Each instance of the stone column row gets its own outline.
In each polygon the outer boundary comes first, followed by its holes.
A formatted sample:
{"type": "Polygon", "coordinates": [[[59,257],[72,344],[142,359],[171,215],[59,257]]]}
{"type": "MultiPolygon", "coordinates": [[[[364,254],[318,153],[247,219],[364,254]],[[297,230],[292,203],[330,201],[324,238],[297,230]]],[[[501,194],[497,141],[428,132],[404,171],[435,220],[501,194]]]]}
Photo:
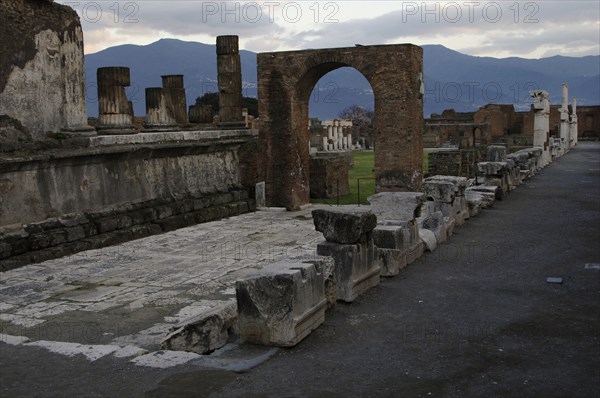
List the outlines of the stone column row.
{"type": "Polygon", "coordinates": [[[324,132],[327,131],[327,136],[322,138],[323,142],[322,149],[324,151],[329,151],[348,150],[352,148],[352,132],[347,127],[341,126],[339,120],[334,120],[331,126],[324,127],[324,132]]]}

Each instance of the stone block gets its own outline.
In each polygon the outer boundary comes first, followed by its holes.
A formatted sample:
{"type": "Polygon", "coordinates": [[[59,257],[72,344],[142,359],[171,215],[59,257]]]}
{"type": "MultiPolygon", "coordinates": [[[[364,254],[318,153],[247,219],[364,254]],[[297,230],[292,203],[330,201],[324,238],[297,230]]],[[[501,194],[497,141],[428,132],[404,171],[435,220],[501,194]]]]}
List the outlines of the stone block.
{"type": "Polygon", "coordinates": [[[495,145],[491,145],[487,147],[486,159],[490,162],[502,162],[506,160],[507,158],[507,148],[503,146],[495,145]]]}
{"type": "Polygon", "coordinates": [[[407,265],[411,264],[424,254],[424,246],[423,242],[419,240],[419,241],[412,246],[406,251],[406,255],[407,265]]]}
{"type": "Polygon", "coordinates": [[[322,233],[327,241],[343,244],[349,244],[357,242],[365,235],[373,230],[377,223],[377,218],[370,210],[354,208],[355,209],[327,210],[321,209],[313,210],[312,214],[316,230],[322,233]]]}
{"type": "Polygon", "coordinates": [[[327,306],[324,290],[324,276],[313,263],[307,262],[290,260],[275,263],[254,274],[249,275],[235,282],[238,311],[238,327],[242,341],[257,344],[273,346],[294,346],[320,325],[324,320],[325,310],[327,306]]]}
{"type": "Polygon", "coordinates": [[[419,229],[419,236],[424,245],[424,249],[426,249],[431,252],[433,252],[437,247],[437,239],[434,233],[431,231],[427,229],[419,229]]]}
{"type": "Polygon", "coordinates": [[[407,259],[406,252],[402,250],[389,249],[376,247],[375,261],[376,261],[380,268],[380,275],[385,277],[394,276],[399,273],[400,269],[404,268],[407,264],[407,259]]]}
{"type": "Polygon", "coordinates": [[[2,241],[0,241],[0,259],[4,259],[10,257],[12,253],[12,247],[9,243],[2,241]]]}
{"type": "Polygon", "coordinates": [[[113,217],[111,218],[105,218],[96,220],[95,223],[99,233],[105,233],[113,231],[117,229],[118,225],[118,218],[113,217]]]}
{"type": "Polygon", "coordinates": [[[371,206],[371,210],[377,217],[378,221],[387,220],[393,220],[408,221],[420,216],[421,206],[425,199],[425,195],[420,192],[382,192],[369,197],[367,199],[371,206]]]}
{"type": "Polygon", "coordinates": [[[258,208],[262,208],[266,207],[266,199],[265,182],[263,181],[264,182],[260,182],[255,185],[255,195],[256,207],[258,208]]]}
{"type": "Polygon", "coordinates": [[[237,306],[235,301],[226,301],[224,302],[213,302],[214,306],[210,306],[200,313],[192,317],[181,322],[171,329],[171,333],[161,342],[161,349],[166,350],[185,351],[194,352],[200,354],[208,354],[215,350],[224,346],[227,342],[229,335],[229,330],[233,328],[237,320],[237,306]]]}
{"type": "Polygon", "coordinates": [[[46,233],[39,233],[39,234],[35,234],[31,235],[29,239],[30,239],[31,245],[30,243],[31,250],[39,250],[47,247],[50,245],[50,241],[46,233]]]}
{"type": "Polygon", "coordinates": [[[81,225],[78,225],[73,227],[67,228],[65,228],[66,236],[67,241],[70,242],[82,239],[86,237],[85,231],[81,225]]]}
{"type": "Polygon", "coordinates": [[[487,161],[489,162],[481,162],[477,163],[478,173],[485,175],[502,175],[506,173],[508,169],[508,165],[506,161],[500,162],[493,162],[487,161]]]}
{"type": "Polygon", "coordinates": [[[448,182],[452,183],[455,187],[455,196],[464,196],[465,189],[467,188],[468,183],[468,179],[465,177],[454,176],[440,175],[436,175],[427,178],[423,181],[428,182],[434,182],[438,181],[443,182],[448,182]]]}
{"type": "Polygon", "coordinates": [[[438,181],[434,180],[430,181],[425,180],[423,183],[423,189],[424,193],[429,201],[439,202],[444,203],[452,203],[456,195],[456,191],[455,186],[452,182],[444,181],[438,181]]]}
{"type": "Polygon", "coordinates": [[[401,250],[405,249],[404,239],[404,235],[402,226],[392,225],[379,225],[372,231],[372,236],[374,244],[377,248],[383,248],[390,249],[401,250]]]}
{"type": "Polygon", "coordinates": [[[420,219],[418,221],[418,227],[429,230],[433,232],[436,238],[438,243],[446,242],[447,238],[446,224],[445,222],[443,213],[440,211],[434,211],[432,206],[432,211],[420,219]]]}
{"type": "Polygon", "coordinates": [[[356,244],[339,244],[327,241],[318,244],[317,249],[317,254],[323,256],[329,256],[333,258],[335,262],[335,268],[337,300],[348,302],[352,302],[361,294],[370,288],[379,284],[380,278],[380,272],[379,265],[374,261],[375,249],[372,238],[365,242],[356,244]]]}

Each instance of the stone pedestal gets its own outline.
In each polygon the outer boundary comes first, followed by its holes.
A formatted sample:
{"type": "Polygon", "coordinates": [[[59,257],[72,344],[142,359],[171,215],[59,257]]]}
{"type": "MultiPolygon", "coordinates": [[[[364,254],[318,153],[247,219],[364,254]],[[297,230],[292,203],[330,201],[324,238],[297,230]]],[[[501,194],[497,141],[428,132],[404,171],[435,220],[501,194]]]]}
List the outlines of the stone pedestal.
{"type": "Polygon", "coordinates": [[[242,85],[241,64],[238,43],[238,36],[231,35],[229,36],[218,36],[216,41],[218,84],[219,94],[219,126],[224,127],[244,127],[245,124],[242,115],[242,85]]]}
{"type": "Polygon", "coordinates": [[[323,270],[311,262],[290,260],[275,263],[256,273],[236,281],[236,291],[238,310],[238,327],[242,341],[257,344],[273,346],[293,346],[298,343],[323,322],[327,303],[324,287],[325,283],[323,270]]]}
{"type": "Polygon", "coordinates": [[[97,69],[98,98],[99,108],[99,115],[98,134],[129,134],[133,133],[133,108],[132,104],[128,99],[125,92],[125,87],[130,86],[130,72],[128,67],[104,67],[97,69]]]}
{"type": "Polygon", "coordinates": [[[368,210],[325,210],[319,209],[312,212],[316,230],[324,233],[326,240],[317,246],[317,255],[333,257],[335,264],[336,288],[337,300],[352,302],[361,294],[370,288],[379,284],[380,270],[378,263],[374,259],[375,251],[372,234],[377,222],[376,216],[368,210]]]}

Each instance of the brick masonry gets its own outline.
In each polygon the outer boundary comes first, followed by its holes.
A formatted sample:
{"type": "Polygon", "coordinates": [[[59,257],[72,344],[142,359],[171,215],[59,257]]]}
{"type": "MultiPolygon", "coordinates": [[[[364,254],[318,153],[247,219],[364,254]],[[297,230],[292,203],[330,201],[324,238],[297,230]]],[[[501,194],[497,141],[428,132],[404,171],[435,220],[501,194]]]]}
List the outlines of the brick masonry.
{"type": "Polygon", "coordinates": [[[258,54],[258,90],[260,121],[259,139],[262,156],[261,174],[266,183],[267,205],[295,209],[309,202],[310,188],[308,112],[308,101],[314,86],[321,77],[335,69],[348,66],[356,68],[369,81],[374,92],[375,102],[374,148],[375,152],[375,170],[378,191],[419,191],[422,178],[422,139],[423,125],[422,48],[409,44],[405,44],[267,53],[258,54]]]}
{"type": "Polygon", "coordinates": [[[310,194],[311,198],[326,199],[346,195],[350,192],[348,176],[350,167],[352,163],[352,152],[334,153],[328,153],[322,152],[311,156],[310,161],[310,194]]]}

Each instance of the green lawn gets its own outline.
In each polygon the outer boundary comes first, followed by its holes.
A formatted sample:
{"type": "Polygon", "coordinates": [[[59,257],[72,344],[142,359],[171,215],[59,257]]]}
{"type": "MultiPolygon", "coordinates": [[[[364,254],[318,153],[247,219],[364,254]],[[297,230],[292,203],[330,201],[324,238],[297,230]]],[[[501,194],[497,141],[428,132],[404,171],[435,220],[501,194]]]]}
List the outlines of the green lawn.
{"type": "MultiPolygon", "coordinates": [[[[368,204],[367,197],[375,194],[374,155],[374,151],[353,151],[354,166],[349,172],[349,182],[350,194],[339,197],[339,204],[358,204],[358,185],[360,185],[360,204],[368,204]]],[[[334,205],[337,203],[336,198],[330,199],[311,199],[311,203],[324,203],[334,205]]],[[[424,150],[423,157],[423,172],[426,174],[429,166],[428,157],[428,153],[424,150]]]]}
{"type": "MultiPolygon", "coordinates": [[[[360,204],[368,204],[366,198],[371,195],[375,194],[374,158],[374,151],[354,151],[353,154],[354,167],[349,172],[349,180],[350,194],[339,197],[339,204],[356,204],[358,201],[359,187],[360,185],[360,204]]],[[[336,197],[331,199],[310,199],[314,203],[323,203],[335,205],[337,202],[336,197]]]]}

